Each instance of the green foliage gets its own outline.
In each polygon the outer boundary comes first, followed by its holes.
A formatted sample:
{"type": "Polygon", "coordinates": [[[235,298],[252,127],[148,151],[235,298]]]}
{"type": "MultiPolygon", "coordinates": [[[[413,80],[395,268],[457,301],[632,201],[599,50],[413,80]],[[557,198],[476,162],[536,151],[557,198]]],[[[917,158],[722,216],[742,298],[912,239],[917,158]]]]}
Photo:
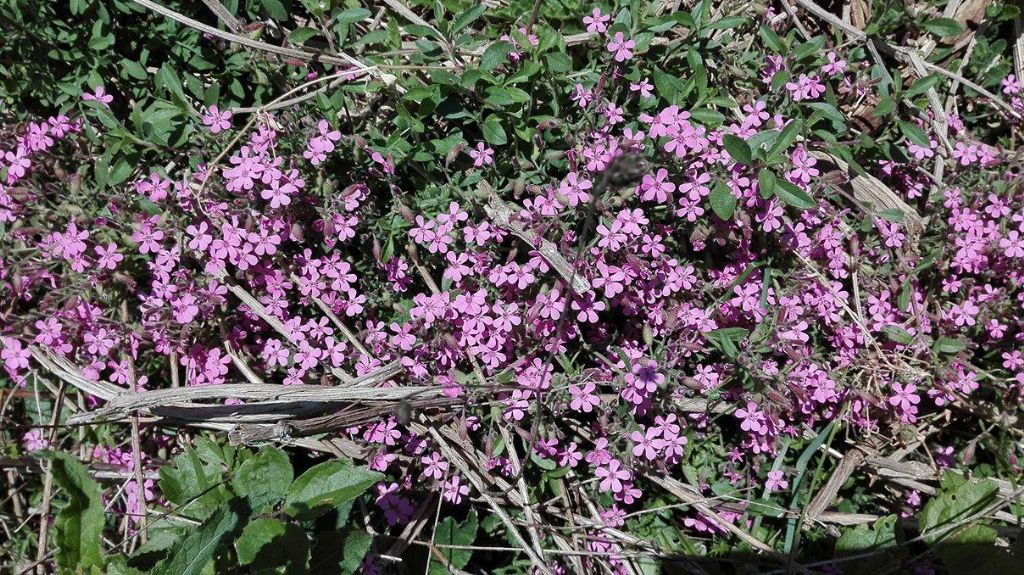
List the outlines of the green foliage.
{"type": "Polygon", "coordinates": [[[309,555],[309,543],[304,530],[300,526],[271,518],[259,518],[247,524],[235,544],[240,565],[247,565],[256,572],[283,566],[288,573],[303,573],[307,571],[307,562],[309,555]]]}
{"type": "MultiPolygon", "coordinates": [[[[950,537],[955,541],[958,536],[955,531],[951,533],[946,532],[954,526],[971,524],[977,520],[972,516],[980,512],[998,496],[999,491],[998,486],[993,481],[986,479],[967,478],[955,473],[946,473],[942,479],[940,491],[924,506],[919,521],[921,531],[925,536],[926,543],[932,544],[950,537]]],[[[986,528],[993,538],[995,532],[986,528]]],[[[979,533],[974,533],[971,538],[976,538],[979,533]]]]}
{"type": "Polygon", "coordinates": [[[957,20],[949,18],[934,18],[921,23],[921,27],[930,32],[939,36],[954,36],[965,31],[963,27],[957,20]]]}
{"type": "Polygon", "coordinates": [[[894,564],[907,554],[901,546],[904,540],[898,517],[894,515],[889,515],[878,520],[872,525],[863,524],[846,530],[836,542],[835,549],[837,559],[853,556],[857,558],[842,563],[844,573],[869,575],[894,564]]]}
{"type": "Polygon", "coordinates": [[[814,199],[806,192],[788,181],[782,180],[776,180],[775,195],[786,204],[801,209],[806,210],[813,209],[817,205],[814,199]]]}
{"type": "MultiPolygon", "coordinates": [[[[447,517],[438,524],[434,536],[434,543],[438,544],[464,546],[472,545],[477,536],[478,522],[476,513],[472,512],[463,522],[457,522],[451,517],[447,517]]],[[[455,569],[462,569],[468,564],[472,554],[471,550],[441,548],[441,552],[449,563],[450,567],[446,567],[438,561],[431,562],[430,575],[444,575],[451,572],[455,569]]]]}
{"type": "MultiPolygon", "coordinates": [[[[567,37],[582,29],[578,19],[590,5],[574,1],[546,3],[532,30],[540,42],[534,47],[517,30],[534,3],[520,0],[495,6],[468,1],[402,2],[432,24],[388,13],[380,27],[367,29],[377,13],[352,0],[226,0],[223,4],[249,26],[242,34],[277,45],[350,52],[396,77],[395,89],[373,79],[342,83],[277,117],[282,125],[300,125],[321,117],[361,140],[341,162],[327,164],[309,186],[321,189],[325,210],[341,196],[326,180],[332,171],[364,170],[360,163],[372,150],[395,158],[400,174],[389,181],[413,213],[436,214],[470,195],[484,175],[448,166],[480,140],[501,149],[487,178],[495,188],[544,189],[568,170],[570,143],[592,129],[597,104],[579,114],[569,96],[577,84],[610,99],[612,83],[597,56],[608,57],[603,40],[567,48],[567,37]],[[373,93],[369,112],[354,107],[352,96],[373,93]]],[[[331,67],[289,61],[222,42],[147,11],[128,0],[6,1],[0,7],[5,36],[0,46],[0,115],[9,123],[60,111],[86,118],[85,140],[75,152],[92,158],[61,201],[76,210],[82,197],[112,197],[139,177],[170,165],[195,167],[200,158],[187,150],[224,149],[225,139],[202,130],[198,116],[210,104],[225,109],[263,104],[331,67]],[[116,97],[110,108],[80,98],[99,85],[116,97]]],[[[55,531],[61,541],[58,568],[129,573],[152,569],[173,575],[232,571],[353,574],[376,541],[348,513],[348,508],[384,475],[339,459],[320,463],[296,477],[289,454],[277,448],[238,449],[200,437],[160,469],[159,489],[168,507],[153,514],[149,541],[130,556],[102,556],[103,506],[97,481],[69,454],[48,454],[59,490],[55,531]]],[[[631,82],[646,77],[655,85],[654,96],[636,104],[647,113],[677,103],[701,129],[729,131],[758,82],[765,52],[786,57],[786,67],[759,96],[791,120],[781,128],[770,120],[752,135],[723,135],[724,150],[757,181],[763,199],[777,197],[787,208],[789,221],[835,197],[830,187],[815,187],[813,196],[784,178],[794,145],[819,147],[845,159],[854,173],[865,173],[854,157],[889,161],[902,153],[897,144],[930,145],[929,131],[916,123],[928,110],[923,96],[950,83],[938,74],[918,77],[885,61],[873,64],[868,100],[878,100],[871,115],[884,121],[879,134],[848,123],[849,110],[832,88],[817,102],[791,101],[784,86],[803,71],[819,70],[834,39],[825,33],[812,38],[764,25],[748,5],[725,11],[704,0],[666,14],[639,2],[600,6],[613,16],[613,28],[636,40],[636,69],[626,76],[631,82]]],[[[994,483],[947,474],[940,490],[918,515],[925,542],[952,572],[1014,572],[1019,558],[995,548],[996,532],[982,519],[945,531],[995,500],[994,483]]],[[[808,442],[796,464],[782,452],[772,469],[786,469],[792,493],[744,495],[723,481],[710,485],[716,495],[743,500],[745,514],[756,518],[755,536],[798,557],[804,532],[795,514],[819,482],[811,461],[836,429],[833,421],[808,442]]],[[[761,396],[779,391],[758,389],[747,378],[766,327],[777,315],[766,306],[769,291],[780,283],[770,260],[753,262],[722,294],[724,299],[758,267],[763,271],[761,305],[768,312],[762,325],[714,329],[704,335],[742,385],[761,396]]],[[[837,559],[870,552],[867,560],[841,563],[843,571],[869,573],[891,568],[908,555],[896,514],[844,531],[834,544],[837,559]]],[[[696,554],[732,551],[735,543],[720,538],[709,544],[687,538],[670,512],[631,516],[630,529],[667,549],[696,554]]],[[[949,17],[916,21],[905,5],[887,4],[876,8],[867,32],[880,38],[904,29],[953,38],[965,30],[949,17]]],[[[994,91],[1012,66],[1005,37],[979,34],[963,75],[994,91]]],[[[508,537],[497,518],[459,510],[436,524],[435,543],[468,546],[478,539],[508,537]]],[[[696,486],[720,472],[727,448],[713,436],[689,446],[682,473],[696,486]]],[[[930,346],[936,356],[986,352],[960,338],[931,338],[891,324],[881,330],[894,344],[930,346]]],[[[559,494],[569,468],[531,452],[529,459],[537,500],[559,494]]],[[[409,223],[394,212],[367,223],[379,234],[383,260],[400,251],[409,223]]],[[[710,192],[710,210],[722,221],[754,214],[739,205],[726,181],[716,181],[710,192]]],[[[431,574],[467,568],[484,554],[442,548],[450,567],[431,558],[431,574]]],[[[215,22],[204,3],[169,0],[160,3],[203,22],[215,22]]],[[[989,24],[1009,23],[1020,11],[1004,2],[988,7],[989,24]]],[[[853,485],[844,486],[843,510],[858,511],[870,498],[853,485]]],[[[964,55],[939,42],[929,62],[955,62],[964,55]]],[[[380,289],[380,298],[408,313],[411,301],[380,289]]],[[[914,271],[949,265],[947,254],[934,254],[914,271]]],[[[155,214],[166,208],[137,198],[128,208],[155,214]]],[[[900,210],[884,210],[867,216],[900,223],[906,218],[900,210]]],[[[968,124],[987,113],[966,107],[959,111],[968,124]]],[[[644,505],[672,505],[646,489],[644,505]]],[[[898,304],[905,310],[913,291],[903,289],[898,304]]],[[[651,349],[657,343],[649,328],[644,334],[651,349]]],[[[503,568],[512,573],[523,564],[512,562],[503,568]]],[[[654,572],[659,566],[643,562],[641,569],[654,572]]],[[[625,121],[632,131],[647,127],[625,121]]]]}
{"type": "Polygon", "coordinates": [[[208,563],[241,532],[251,512],[246,502],[239,498],[233,498],[221,506],[197,529],[192,530],[169,550],[167,559],[160,563],[155,570],[156,575],[200,575],[208,563]]]}
{"type": "Polygon", "coordinates": [[[360,467],[354,467],[348,462],[341,460],[332,460],[317,465],[305,472],[294,481],[288,489],[285,501],[285,510],[291,516],[301,520],[315,519],[324,513],[351,500],[382,479],[383,474],[360,467]]]}
{"type": "Polygon", "coordinates": [[[748,165],[751,163],[752,155],[751,149],[745,140],[731,134],[728,134],[723,137],[723,144],[732,159],[741,164],[748,165]]]}
{"type": "Polygon", "coordinates": [[[373,542],[372,536],[361,529],[353,529],[346,531],[332,531],[319,533],[316,538],[316,542],[311,554],[310,571],[317,574],[330,575],[351,575],[357,571],[363,558],[369,550],[373,542]]]}
{"type": "Polygon", "coordinates": [[[287,454],[279,449],[272,447],[264,447],[251,458],[244,461],[233,473],[231,479],[231,486],[235,493],[248,499],[250,504],[254,510],[260,509],[265,506],[281,500],[286,496],[294,477],[292,466],[287,454]]]}
{"type": "Polygon", "coordinates": [[[719,181],[712,190],[710,196],[710,200],[713,211],[717,216],[723,220],[729,220],[734,214],[737,204],[737,200],[728,186],[719,181]]]}
{"type": "Polygon", "coordinates": [[[952,573],[1007,573],[1024,571],[1024,554],[996,546],[997,532],[980,517],[989,505],[993,504],[999,497],[999,487],[994,481],[987,479],[971,478],[955,473],[946,473],[942,478],[940,491],[926,504],[919,515],[919,525],[925,541],[932,546],[937,555],[952,573]]]}
{"type": "Polygon", "coordinates": [[[314,572],[353,574],[372,543],[372,537],[361,529],[317,532],[308,522],[349,503],[382,478],[382,474],[354,466],[350,461],[332,460],[314,466],[295,480],[289,456],[277,447],[265,446],[255,453],[197,437],[195,446],[187,449],[162,468],[160,485],[175,515],[201,521],[200,526],[183,526],[178,522],[161,519],[151,526],[152,539],[131,558],[132,566],[141,567],[155,563],[154,572],[171,575],[207,572],[208,566],[238,563],[257,573],[305,573],[312,563],[314,572]],[[339,543],[338,550],[330,546],[333,540],[339,543]],[[280,512],[286,511],[291,521],[280,512]]]}
{"type": "Polygon", "coordinates": [[[181,513],[187,517],[197,520],[203,520],[211,515],[231,498],[231,494],[227,487],[219,481],[221,473],[221,462],[214,458],[207,452],[204,459],[196,448],[186,448],[184,452],[175,457],[170,463],[161,467],[159,486],[165,498],[171,503],[179,507],[181,513]]]}
{"type": "Polygon", "coordinates": [[[58,512],[54,525],[59,544],[56,558],[58,567],[62,570],[87,570],[93,567],[102,567],[104,561],[101,544],[101,540],[104,523],[104,508],[99,486],[89,474],[87,469],[70,454],[47,451],[40,454],[50,461],[54,480],[69,500],[58,512]]]}

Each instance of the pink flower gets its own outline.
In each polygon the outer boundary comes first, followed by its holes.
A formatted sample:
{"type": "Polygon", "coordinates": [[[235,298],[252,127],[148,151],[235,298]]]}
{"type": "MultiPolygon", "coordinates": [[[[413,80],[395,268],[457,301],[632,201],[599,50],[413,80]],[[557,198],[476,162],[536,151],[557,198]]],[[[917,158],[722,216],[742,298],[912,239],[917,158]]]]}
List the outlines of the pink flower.
{"type": "Polygon", "coordinates": [[[827,56],[828,58],[828,63],[822,67],[822,71],[831,76],[841,75],[847,69],[847,61],[838,58],[835,52],[830,51],[827,56]]]}
{"type": "Polygon", "coordinates": [[[799,146],[791,153],[791,159],[794,169],[787,173],[787,179],[794,184],[809,184],[813,178],[817,177],[821,173],[818,169],[814,167],[817,163],[817,159],[810,155],[803,146],[799,146]]]}
{"type": "Polygon", "coordinates": [[[979,150],[978,146],[971,144],[966,144],[963,142],[957,142],[955,146],[952,154],[955,159],[959,160],[960,165],[967,166],[978,162],[979,156],[979,150]]]}
{"type": "Polygon", "coordinates": [[[486,165],[492,165],[494,162],[493,158],[494,150],[482,142],[478,142],[475,150],[470,150],[469,155],[474,159],[474,167],[482,167],[486,165]]]}
{"type": "Polygon", "coordinates": [[[664,168],[659,168],[654,176],[648,174],[643,176],[640,186],[642,201],[654,201],[658,203],[664,203],[670,201],[671,195],[676,189],[676,184],[668,180],[668,171],[664,168]]]}
{"type": "Polygon", "coordinates": [[[888,403],[905,411],[912,409],[916,409],[915,406],[920,402],[920,398],[916,393],[916,386],[909,384],[902,386],[898,383],[893,384],[894,395],[888,398],[888,403]]]}
{"type": "Polygon", "coordinates": [[[801,74],[796,81],[790,81],[785,86],[795,101],[810,100],[816,99],[822,95],[825,91],[825,87],[818,76],[809,76],[806,74],[801,74]]]}
{"type": "Polygon", "coordinates": [[[112,102],[113,98],[111,95],[105,93],[105,89],[102,85],[95,88],[94,93],[86,92],[82,94],[82,99],[86,101],[95,101],[105,106],[112,102]]]}
{"type": "Polygon", "coordinates": [[[298,189],[294,184],[287,180],[283,179],[275,179],[270,182],[270,187],[261,191],[261,198],[270,202],[270,206],[275,209],[289,205],[291,202],[291,195],[298,193],[298,189]]]}
{"type": "Polygon", "coordinates": [[[583,17],[583,21],[587,27],[587,31],[593,33],[604,33],[607,29],[607,23],[611,20],[611,16],[602,14],[600,8],[595,7],[592,11],[591,15],[583,17]]]}
{"type": "Polygon", "coordinates": [[[765,425],[765,416],[763,412],[759,411],[757,403],[750,401],[745,408],[736,409],[735,416],[742,420],[741,427],[742,430],[757,434],[762,434],[768,431],[765,425]]]}
{"type": "Polygon", "coordinates": [[[463,496],[468,496],[469,492],[469,486],[461,483],[461,477],[458,475],[453,475],[444,485],[444,489],[443,498],[447,501],[457,504],[461,504],[463,496]]]}
{"type": "Polygon", "coordinates": [[[422,456],[421,463],[426,466],[423,472],[423,476],[426,477],[441,480],[449,467],[449,463],[437,452],[433,452],[430,456],[422,456]]]}
{"type": "Polygon", "coordinates": [[[216,105],[211,105],[202,116],[202,121],[204,125],[209,127],[211,133],[216,134],[230,129],[232,114],[229,110],[221,112],[216,105]]]}
{"type": "Polygon", "coordinates": [[[635,41],[631,39],[626,39],[624,35],[620,32],[616,32],[612,40],[608,43],[607,50],[614,55],[614,60],[620,63],[631,59],[633,55],[632,50],[635,46],[635,41]]]}
{"type": "Polygon", "coordinates": [[[1013,96],[1019,94],[1021,91],[1021,83],[1013,73],[1004,78],[1001,82],[1004,94],[1013,96]]]}
{"type": "Polygon", "coordinates": [[[1016,230],[1010,230],[1005,238],[1001,238],[999,242],[999,247],[1004,250],[1004,254],[1008,257],[1017,259],[1024,258],[1024,237],[1016,230]]]}
{"type": "Polygon", "coordinates": [[[575,207],[581,203],[590,202],[591,196],[587,191],[593,187],[592,181],[585,178],[580,178],[576,172],[570,172],[560,184],[558,192],[567,199],[569,206],[575,207]]]}
{"type": "Polygon", "coordinates": [[[642,457],[650,461],[657,459],[659,451],[665,446],[665,441],[660,438],[661,434],[659,430],[654,428],[648,428],[646,432],[634,431],[629,437],[633,441],[634,447],[632,451],[634,457],[642,457]]]}
{"type": "Polygon", "coordinates": [[[97,264],[100,269],[114,270],[117,266],[125,257],[118,253],[116,244],[111,242],[105,247],[98,245],[93,248],[98,257],[97,264]]]}
{"type": "Polygon", "coordinates": [[[783,479],[784,475],[784,471],[779,470],[768,471],[765,487],[768,492],[772,492],[788,488],[789,484],[787,480],[783,479]]]}
{"type": "Polygon", "coordinates": [[[33,451],[47,449],[50,445],[49,440],[45,437],[40,429],[33,429],[22,435],[22,440],[25,451],[33,451]]]}
{"type": "Polygon", "coordinates": [[[287,365],[289,357],[289,351],[283,347],[280,341],[276,339],[268,339],[264,344],[261,356],[266,362],[268,367],[272,368],[275,364],[284,367],[287,365]]]}
{"type": "Polygon", "coordinates": [[[165,180],[155,173],[151,173],[148,180],[142,180],[136,183],[136,190],[141,193],[146,194],[149,200],[155,203],[162,201],[167,198],[167,193],[170,187],[171,182],[165,180]]]}
{"type": "Polygon", "coordinates": [[[9,163],[8,168],[7,183],[12,184],[25,176],[28,169],[32,164],[31,160],[28,157],[28,153],[24,147],[19,146],[15,152],[8,151],[4,155],[4,159],[9,163]]]}
{"type": "Polygon", "coordinates": [[[599,489],[603,492],[619,493],[623,490],[625,481],[629,481],[633,474],[627,469],[622,468],[621,462],[616,459],[611,459],[606,465],[596,467],[595,474],[600,480],[599,489]]]}
{"type": "Polygon", "coordinates": [[[639,93],[642,98],[649,98],[653,95],[652,91],[653,87],[646,76],[636,83],[630,83],[630,91],[639,93]]]}
{"type": "Polygon", "coordinates": [[[595,383],[587,381],[582,387],[575,385],[569,386],[569,392],[572,397],[570,404],[570,408],[577,411],[581,411],[585,413],[590,413],[601,403],[595,392],[595,383]]]}

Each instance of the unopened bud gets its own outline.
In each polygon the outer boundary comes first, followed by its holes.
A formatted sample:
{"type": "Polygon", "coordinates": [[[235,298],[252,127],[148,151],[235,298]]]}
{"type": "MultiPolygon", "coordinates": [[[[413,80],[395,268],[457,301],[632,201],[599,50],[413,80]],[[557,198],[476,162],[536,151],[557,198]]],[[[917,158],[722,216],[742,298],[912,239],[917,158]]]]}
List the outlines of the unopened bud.
{"type": "Polygon", "coordinates": [[[382,250],[381,246],[377,237],[373,236],[372,253],[375,260],[379,262],[381,260],[382,250]]]}
{"type": "Polygon", "coordinates": [[[410,223],[415,223],[415,217],[412,211],[406,206],[404,204],[398,203],[398,211],[401,216],[410,223]]]}
{"type": "Polygon", "coordinates": [[[446,164],[449,164],[455,161],[463,151],[465,149],[465,145],[461,143],[458,143],[450,150],[446,157],[446,164]]]}

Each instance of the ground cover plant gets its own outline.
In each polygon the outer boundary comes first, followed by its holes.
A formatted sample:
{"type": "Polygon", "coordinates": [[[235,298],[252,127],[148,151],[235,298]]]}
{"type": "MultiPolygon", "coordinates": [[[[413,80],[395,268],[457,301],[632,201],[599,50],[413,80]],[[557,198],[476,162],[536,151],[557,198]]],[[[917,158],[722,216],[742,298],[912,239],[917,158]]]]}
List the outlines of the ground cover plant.
{"type": "Polygon", "coordinates": [[[0,542],[5,573],[622,573],[1007,573],[1023,571],[1024,197],[1019,138],[1024,109],[1024,22],[1013,3],[990,0],[835,2],[488,0],[353,0],[55,1],[1,0],[0,10],[0,542]]]}

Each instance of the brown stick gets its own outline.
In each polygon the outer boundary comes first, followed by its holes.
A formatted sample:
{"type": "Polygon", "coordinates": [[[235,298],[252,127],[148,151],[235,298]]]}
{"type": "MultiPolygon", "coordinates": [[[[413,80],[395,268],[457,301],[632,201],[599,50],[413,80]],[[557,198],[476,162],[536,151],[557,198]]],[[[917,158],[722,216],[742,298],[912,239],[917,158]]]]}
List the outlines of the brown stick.
{"type": "MultiPolygon", "coordinates": [[[[147,507],[145,496],[145,481],[142,470],[140,428],[138,411],[131,415],[131,439],[134,477],[136,484],[136,497],[141,515],[139,535],[142,543],[146,543],[148,539],[147,526],[148,528],[147,507]]],[[[121,355],[123,360],[127,363],[128,383],[133,392],[138,394],[139,390],[134,361],[130,353],[122,351],[121,355]]],[[[120,309],[122,322],[128,326],[129,316],[126,302],[122,300],[120,309]]]]}
{"type": "MultiPolygon", "coordinates": [[[[52,460],[45,463],[45,471],[43,497],[40,507],[40,527],[36,560],[37,564],[37,572],[44,573],[43,562],[46,556],[47,540],[50,523],[49,518],[51,503],[53,480],[52,460]]],[[[51,444],[56,440],[57,424],[63,406],[67,385],[63,382],[60,387],[51,417],[51,427],[47,442],[51,444]]]]}
{"type": "Polygon", "coordinates": [[[330,64],[353,66],[359,69],[369,71],[390,87],[400,93],[405,93],[405,88],[398,84],[396,79],[393,75],[387,74],[374,67],[368,66],[356,59],[344,53],[336,55],[277,46],[220,30],[185,16],[149,0],[131,0],[137,4],[177,22],[215,37],[245,46],[250,48],[310,62],[318,61],[330,64]]]}

